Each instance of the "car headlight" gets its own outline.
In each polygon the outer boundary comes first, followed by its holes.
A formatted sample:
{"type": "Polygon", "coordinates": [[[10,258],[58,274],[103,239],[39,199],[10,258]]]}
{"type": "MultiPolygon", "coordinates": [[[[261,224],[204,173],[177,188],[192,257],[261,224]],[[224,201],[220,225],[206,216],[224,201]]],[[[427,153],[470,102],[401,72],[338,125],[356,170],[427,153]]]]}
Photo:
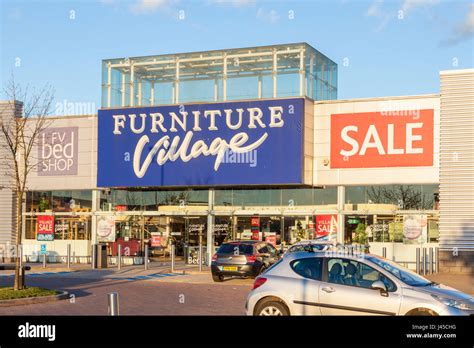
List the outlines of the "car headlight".
{"type": "Polygon", "coordinates": [[[474,298],[472,298],[468,300],[455,300],[450,298],[446,298],[434,295],[432,295],[432,297],[444,304],[448,306],[456,308],[462,310],[474,310],[474,298]]]}

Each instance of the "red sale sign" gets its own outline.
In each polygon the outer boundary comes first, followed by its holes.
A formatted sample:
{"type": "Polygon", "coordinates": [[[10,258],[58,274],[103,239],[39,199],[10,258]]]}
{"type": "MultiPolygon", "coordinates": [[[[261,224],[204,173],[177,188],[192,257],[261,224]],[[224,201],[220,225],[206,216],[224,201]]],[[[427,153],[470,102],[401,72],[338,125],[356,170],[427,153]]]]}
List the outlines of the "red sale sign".
{"type": "Polygon", "coordinates": [[[433,166],[433,151],[434,109],[421,110],[353,113],[347,114],[331,114],[331,151],[330,158],[331,168],[362,168],[385,167],[433,166]]]}
{"type": "Polygon", "coordinates": [[[260,221],[259,217],[252,217],[251,220],[251,226],[254,227],[259,227],[260,225],[260,221]]]}
{"type": "Polygon", "coordinates": [[[54,230],[54,217],[52,216],[38,216],[37,219],[37,233],[40,234],[53,234],[54,230]]]}
{"type": "Polygon", "coordinates": [[[275,234],[273,235],[269,235],[265,237],[265,241],[268,243],[273,244],[271,245],[276,246],[276,236],[275,234]]]}
{"type": "Polygon", "coordinates": [[[153,247],[157,247],[161,246],[161,241],[162,237],[159,235],[153,235],[151,238],[151,246],[153,247]]]}
{"type": "Polygon", "coordinates": [[[331,215],[317,215],[316,218],[316,238],[317,238],[329,235],[335,236],[337,234],[337,230],[338,222],[337,215],[333,214],[331,215]]]}

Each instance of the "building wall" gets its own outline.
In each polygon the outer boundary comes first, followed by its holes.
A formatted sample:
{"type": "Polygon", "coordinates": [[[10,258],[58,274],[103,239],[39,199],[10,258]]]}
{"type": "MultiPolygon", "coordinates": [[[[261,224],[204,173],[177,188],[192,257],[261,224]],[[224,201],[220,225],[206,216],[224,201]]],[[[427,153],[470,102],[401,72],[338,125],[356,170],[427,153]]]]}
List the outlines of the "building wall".
{"type": "Polygon", "coordinates": [[[375,98],[351,100],[315,101],[315,116],[314,149],[315,155],[314,185],[361,185],[384,184],[406,184],[439,183],[439,152],[440,132],[439,127],[440,111],[438,95],[424,95],[420,96],[375,98]],[[433,166],[427,167],[406,167],[352,168],[332,169],[330,161],[331,133],[331,114],[393,111],[413,110],[416,109],[434,109],[434,150],[433,166]]]}
{"type": "Polygon", "coordinates": [[[440,147],[441,158],[440,179],[440,223],[441,271],[453,273],[474,273],[474,119],[474,69],[446,71],[440,73],[441,83],[441,131],[442,139],[440,147]]]}
{"type": "MultiPolygon", "coordinates": [[[[15,210],[16,202],[15,195],[13,190],[14,186],[14,180],[12,176],[11,167],[7,161],[11,156],[6,143],[5,137],[1,133],[0,136],[0,164],[0,245],[8,243],[15,244],[16,228],[16,215],[15,210]]],[[[15,110],[18,114],[21,110],[21,104],[8,101],[2,101],[0,104],[0,117],[3,122],[8,122],[12,120],[15,114],[15,110]]]]}
{"type": "MultiPolygon", "coordinates": [[[[48,128],[73,127],[78,127],[77,169],[77,174],[67,175],[39,175],[38,170],[33,170],[28,177],[28,186],[29,190],[69,190],[92,189],[96,187],[97,167],[97,115],[86,115],[84,116],[72,116],[52,118],[48,128]]],[[[37,146],[33,151],[36,154],[38,150],[37,146]]]]}

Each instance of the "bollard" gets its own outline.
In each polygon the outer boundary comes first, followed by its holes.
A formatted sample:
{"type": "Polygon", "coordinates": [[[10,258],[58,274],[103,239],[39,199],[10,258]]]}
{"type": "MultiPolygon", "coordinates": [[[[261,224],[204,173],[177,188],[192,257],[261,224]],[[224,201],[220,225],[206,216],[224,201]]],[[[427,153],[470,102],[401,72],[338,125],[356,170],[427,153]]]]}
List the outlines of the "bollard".
{"type": "Polygon", "coordinates": [[[111,316],[118,316],[119,314],[119,301],[118,294],[117,292],[113,292],[108,294],[108,314],[111,316]]]}
{"type": "Polygon", "coordinates": [[[71,246],[69,243],[67,246],[67,269],[70,269],[70,265],[71,253],[71,246]]]}
{"type": "Polygon", "coordinates": [[[419,274],[420,274],[421,270],[420,267],[421,266],[420,263],[420,248],[416,248],[416,273],[419,274]]]}
{"type": "Polygon", "coordinates": [[[435,250],[435,258],[436,256],[435,263],[436,273],[439,273],[439,247],[436,247],[435,250]]]}
{"type": "Polygon", "coordinates": [[[122,261],[121,254],[122,245],[120,243],[118,246],[117,262],[117,266],[119,270],[121,269],[121,265],[122,261]]]}
{"type": "Polygon", "coordinates": [[[18,248],[18,253],[19,263],[20,269],[21,269],[23,265],[22,264],[23,260],[22,245],[20,244],[18,248]]]}
{"type": "Polygon", "coordinates": [[[25,274],[23,266],[23,257],[22,246],[20,243],[18,251],[19,263],[19,275],[20,289],[22,289],[26,286],[25,281],[25,274]]]}
{"type": "Polygon", "coordinates": [[[173,244],[175,243],[171,244],[171,273],[174,273],[175,263],[175,244],[173,244]]]}
{"type": "Polygon", "coordinates": [[[202,260],[203,262],[202,255],[203,257],[202,252],[202,247],[203,246],[199,245],[198,254],[199,271],[200,272],[202,272],[202,260]]]}
{"type": "Polygon", "coordinates": [[[148,270],[148,265],[149,253],[148,246],[146,243],[145,247],[144,260],[144,269],[147,270],[148,270]]]}
{"type": "Polygon", "coordinates": [[[422,261],[423,259],[422,265],[423,271],[423,275],[426,275],[426,270],[427,272],[426,268],[427,264],[426,255],[426,248],[422,248],[421,250],[422,256],[422,261]]]}
{"type": "Polygon", "coordinates": [[[383,258],[386,258],[387,256],[386,250],[387,252],[386,247],[383,247],[382,250],[383,258]]]}
{"type": "Polygon", "coordinates": [[[430,247],[429,250],[429,274],[433,274],[434,273],[433,266],[434,268],[433,252],[433,248],[430,247]]]}
{"type": "Polygon", "coordinates": [[[202,253],[202,231],[200,231],[199,240],[198,252],[198,256],[199,272],[202,272],[202,260],[203,262],[202,253]]]}
{"type": "Polygon", "coordinates": [[[47,260],[46,259],[47,255],[45,254],[43,254],[43,268],[47,268],[46,267],[47,260]]]}
{"type": "Polygon", "coordinates": [[[96,268],[96,245],[94,244],[92,244],[91,261],[91,268],[94,269],[96,268]]]}

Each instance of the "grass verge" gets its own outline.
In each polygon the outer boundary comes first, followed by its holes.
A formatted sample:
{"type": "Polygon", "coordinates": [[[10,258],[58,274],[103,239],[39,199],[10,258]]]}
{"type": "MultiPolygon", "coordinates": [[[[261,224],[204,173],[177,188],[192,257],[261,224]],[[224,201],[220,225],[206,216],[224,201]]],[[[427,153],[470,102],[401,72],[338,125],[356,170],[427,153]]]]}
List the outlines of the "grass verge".
{"type": "Polygon", "coordinates": [[[60,293],[59,291],[46,289],[38,287],[30,287],[20,290],[15,291],[12,287],[0,287],[0,300],[16,299],[33,297],[48,296],[55,295],[60,293]]]}

